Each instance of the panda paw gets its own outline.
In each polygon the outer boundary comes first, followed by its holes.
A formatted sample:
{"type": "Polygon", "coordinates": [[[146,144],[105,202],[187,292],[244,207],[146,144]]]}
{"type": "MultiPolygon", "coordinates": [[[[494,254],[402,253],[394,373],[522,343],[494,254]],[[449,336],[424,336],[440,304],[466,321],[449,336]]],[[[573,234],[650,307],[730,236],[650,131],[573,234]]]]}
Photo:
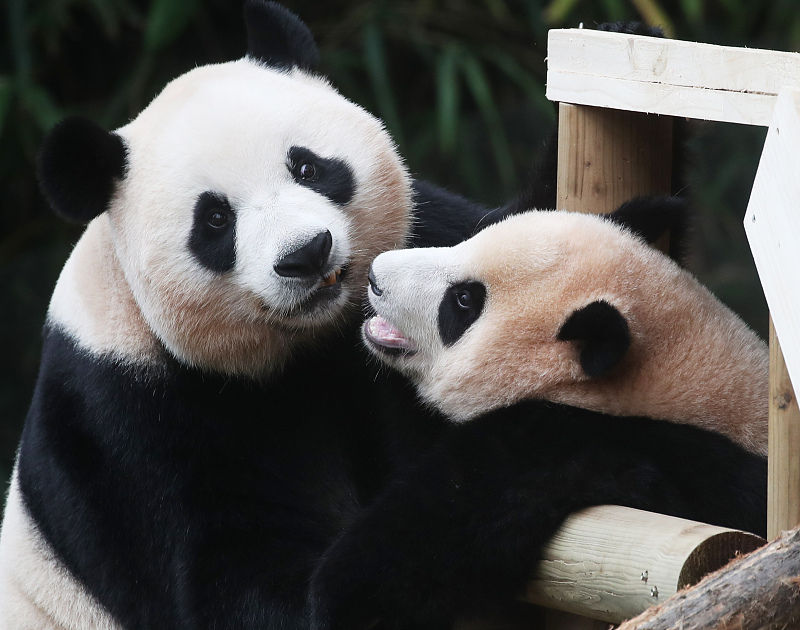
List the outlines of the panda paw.
{"type": "MultiPolygon", "coordinates": [[[[398,562],[396,557],[387,556],[386,549],[380,540],[351,531],[329,549],[312,577],[309,593],[309,603],[312,630],[422,630],[447,627],[447,621],[440,616],[441,611],[419,587],[419,579],[414,577],[413,562],[398,562]]],[[[391,537],[385,542],[390,545],[391,537]]]]}

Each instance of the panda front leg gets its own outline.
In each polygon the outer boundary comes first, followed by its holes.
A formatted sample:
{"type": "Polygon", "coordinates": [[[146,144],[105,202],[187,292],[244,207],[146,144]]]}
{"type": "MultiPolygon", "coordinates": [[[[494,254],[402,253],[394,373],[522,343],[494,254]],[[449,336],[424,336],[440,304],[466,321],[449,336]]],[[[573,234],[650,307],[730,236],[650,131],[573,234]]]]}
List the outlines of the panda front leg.
{"type": "Polygon", "coordinates": [[[679,512],[685,509],[670,483],[646,457],[624,457],[613,449],[614,435],[603,441],[600,431],[584,440],[574,434],[584,426],[566,426],[557,418],[512,417],[490,416],[460,428],[416,469],[397,482],[328,549],[312,580],[311,597],[314,630],[357,630],[365,628],[419,629],[450,628],[456,619],[505,602],[510,606],[522,592],[539,558],[541,548],[571,512],[597,503],[620,502],[647,509],[653,498],[679,512]]]}

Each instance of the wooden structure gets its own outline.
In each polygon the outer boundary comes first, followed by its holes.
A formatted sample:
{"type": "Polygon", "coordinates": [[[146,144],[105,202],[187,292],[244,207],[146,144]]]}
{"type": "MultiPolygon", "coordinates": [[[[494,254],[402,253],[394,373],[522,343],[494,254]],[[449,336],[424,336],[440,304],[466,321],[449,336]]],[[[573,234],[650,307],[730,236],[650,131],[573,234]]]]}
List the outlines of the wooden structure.
{"type": "MultiPolygon", "coordinates": [[[[800,382],[800,173],[795,154],[800,143],[800,91],[800,54],[726,47],[571,28],[549,32],[547,98],[559,102],[558,207],[572,211],[607,212],[634,195],[670,192],[671,128],[673,116],[770,127],[745,220],[745,227],[771,314],[770,355],[769,445],[768,532],[770,539],[800,523],[800,414],[789,376],[800,382]]],[[[631,586],[646,570],[651,584],[651,564],[670,568],[657,585],[659,597],[685,584],[674,576],[682,554],[695,542],[700,550],[709,543],[700,536],[691,543],[682,536],[696,527],[699,533],[709,526],[689,523],[676,539],[666,517],[605,506],[573,516],[547,548],[546,559],[526,594],[529,601],[615,623],[656,603],[631,586]],[[593,562],[604,553],[603,561],[592,571],[593,562]],[[664,545],[675,553],[665,560],[664,545]],[[555,588],[551,584],[566,584],[570,588],[555,588]]],[[[606,628],[608,624],[560,620],[553,628],[606,628]]],[[[752,538],[730,543],[744,553],[752,538]]],[[[724,566],[723,550],[715,560],[724,566]]]]}

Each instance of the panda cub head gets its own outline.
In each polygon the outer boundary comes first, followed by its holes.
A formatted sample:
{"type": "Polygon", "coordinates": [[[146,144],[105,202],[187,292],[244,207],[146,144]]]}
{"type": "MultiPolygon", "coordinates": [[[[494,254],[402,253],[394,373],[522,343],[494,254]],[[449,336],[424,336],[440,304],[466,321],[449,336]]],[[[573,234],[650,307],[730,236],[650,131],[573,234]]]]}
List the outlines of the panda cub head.
{"type": "Polygon", "coordinates": [[[159,353],[171,355],[186,364],[225,373],[262,374],[280,363],[292,344],[312,340],[358,310],[369,261],[381,251],[403,245],[407,235],[411,202],[410,180],[393,142],[378,120],[339,94],[326,80],[311,73],[318,54],[311,34],[299,19],[279,5],[253,0],[247,2],[248,56],[237,61],[199,67],[173,80],[135,119],[111,133],[80,117],[61,122],[46,139],[39,166],[41,186],[55,210],[69,219],[91,223],[60,278],[49,312],[50,325],[60,326],[90,352],[115,354],[124,360],[157,361],[159,353]]]}
{"type": "Polygon", "coordinates": [[[376,356],[408,375],[415,383],[422,398],[458,422],[525,399],[545,399],[619,415],[641,415],[690,423],[726,433],[756,453],[766,450],[767,348],[741,321],[677,264],[618,223],[625,217],[642,234],[636,215],[603,217],[573,213],[533,211],[506,219],[453,247],[385,252],[376,258],[369,273],[369,300],[377,315],[365,321],[363,332],[365,343],[376,356]]]}

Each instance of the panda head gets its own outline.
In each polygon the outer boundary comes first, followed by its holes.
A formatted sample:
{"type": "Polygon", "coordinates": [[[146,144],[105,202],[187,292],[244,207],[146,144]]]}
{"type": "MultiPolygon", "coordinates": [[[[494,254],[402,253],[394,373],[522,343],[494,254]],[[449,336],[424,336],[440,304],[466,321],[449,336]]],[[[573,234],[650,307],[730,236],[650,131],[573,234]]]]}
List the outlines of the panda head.
{"type": "MultiPolygon", "coordinates": [[[[455,247],[392,251],[378,255],[369,272],[369,300],[377,315],[364,322],[363,339],[373,354],[412,378],[422,397],[455,420],[465,420],[495,408],[507,406],[526,398],[542,398],[566,402],[565,394],[576,384],[595,384],[604,388],[625,362],[634,360],[640,345],[640,323],[647,322],[648,306],[663,298],[649,292],[655,287],[668,286],[688,274],[629,230],[614,224],[624,220],[630,228],[655,238],[664,231],[655,229],[652,215],[630,213],[627,206],[609,220],[584,214],[550,211],[533,211],[505,219],[455,247]]],[[[683,202],[665,199],[662,218],[683,214],[683,202]]]]}
{"type": "Polygon", "coordinates": [[[403,245],[408,232],[411,203],[410,179],[391,139],[378,120],[339,94],[325,79],[312,74],[318,51],[306,26],[290,12],[275,3],[251,0],[245,4],[249,54],[238,61],[199,67],[173,80],[133,121],[111,133],[81,118],[70,118],[57,125],[46,140],[39,160],[39,178],[44,194],[58,213],[74,221],[107,224],[114,255],[147,326],[169,353],[187,364],[228,372],[259,373],[279,361],[289,340],[309,340],[333,328],[360,303],[369,260],[382,251],[403,245]]]}

